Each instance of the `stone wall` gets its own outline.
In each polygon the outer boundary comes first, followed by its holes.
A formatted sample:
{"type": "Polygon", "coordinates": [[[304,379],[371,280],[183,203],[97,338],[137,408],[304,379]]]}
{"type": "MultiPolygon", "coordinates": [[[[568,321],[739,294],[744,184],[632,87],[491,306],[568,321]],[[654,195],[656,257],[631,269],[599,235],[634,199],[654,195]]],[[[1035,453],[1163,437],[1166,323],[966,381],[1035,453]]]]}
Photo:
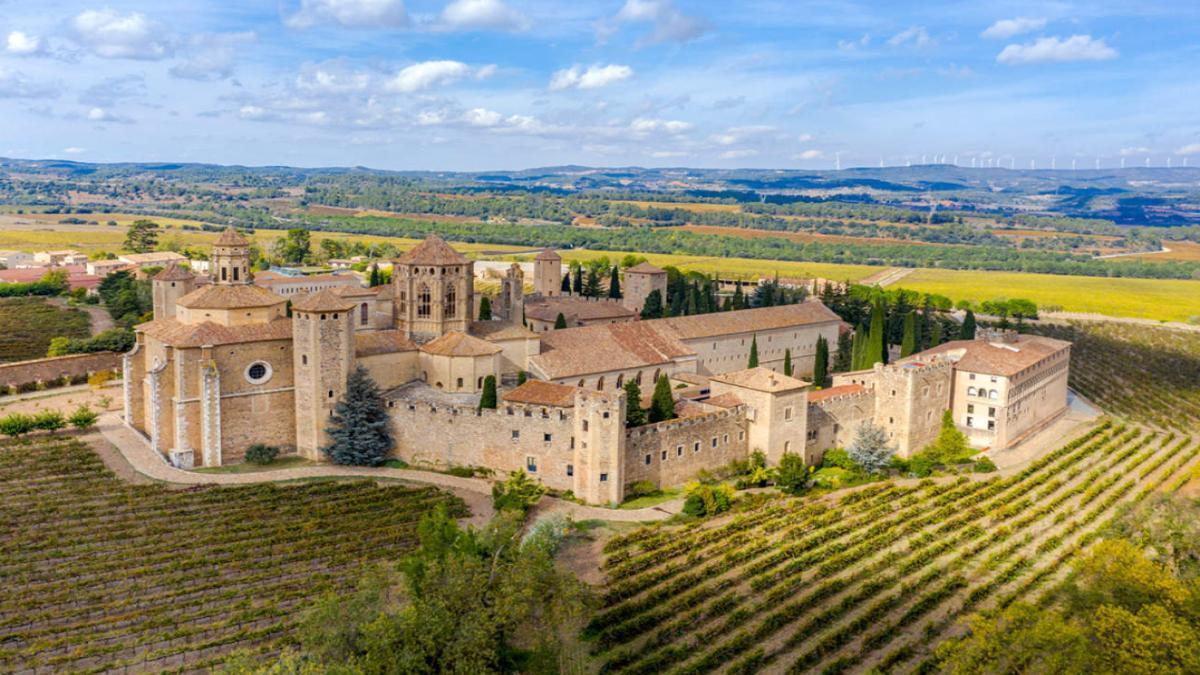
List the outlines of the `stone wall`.
{"type": "Polygon", "coordinates": [[[638,427],[627,431],[625,455],[625,485],[640,481],[650,481],[661,487],[677,486],[694,479],[699,471],[716,469],[736,459],[745,460],[749,455],[744,407],[732,409],[638,427]]]}
{"type": "Polygon", "coordinates": [[[824,398],[817,402],[811,402],[808,407],[808,422],[805,459],[809,464],[817,464],[821,462],[825,452],[831,449],[847,447],[853,439],[858,426],[863,422],[873,418],[875,407],[875,394],[873,390],[868,389],[857,392],[824,398]]]}
{"type": "Polygon", "coordinates": [[[8,388],[37,383],[61,382],[66,380],[84,378],[92,373],[100,371],[119,371],[122,365],[122,354],[115,352],[100,352],[89,354],[80,354],[0,364],[0,393],[5,392],[8,388]]]}
{"type": "Polygon", "coordinates": [[[683,341],[697,353],[697,372],[710,375],[720,374],[747,368],[752,340],[757,337],[759,365],[782,373],[786,350],[790,349],[794,376],[802,379],[811,376],[814,366],[817,336],[824,336],[832,349],[837,344],[838,328],[836,322],[822,325],[790,327],[739,334],[725,335],[708,338],[692,338],[683,341]]]}

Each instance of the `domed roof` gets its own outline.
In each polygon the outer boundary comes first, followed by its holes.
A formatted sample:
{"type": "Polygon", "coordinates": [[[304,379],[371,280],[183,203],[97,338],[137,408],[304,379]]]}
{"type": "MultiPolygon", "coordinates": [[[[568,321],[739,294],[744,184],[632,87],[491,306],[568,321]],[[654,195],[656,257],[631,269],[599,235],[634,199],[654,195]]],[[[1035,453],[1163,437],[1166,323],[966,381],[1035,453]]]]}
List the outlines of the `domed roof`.
{"type": "Polygon", "coordinates": [[[330,288],[326,288],[312,293],[293,303],[293,311],[318,312],[347,311],[355,307],[356,303],[343,297],[330,288]]]}
{"type": "Polygon", "coordinates": [[[204,286],[185,295],[177,301],[177,305],[190,309],[218,309],[222,310],[273,306],[286,302],[286,299],[262,287],[251,285],[232,285],[214,284],[204,286]]]}
{"type": "Polygon", "coordinates": [[[399,258],[396,263],[403,264],[432,265],[442,265],[465,264],[471,262],[468,258],[455,250],[440,237],[432,233],[427,236],[425,240],[399,258]]]}
{"type": "Polygon", "coordinates": [[[173,262],[159,272],[151,279],[154,281],[186,281],[194,279],[194,275],[184,268],[173,262]]]}
{"type": "Polygon", "coordinates": [[[541,251],[535,258],[535,260],[557,262],[561,262],[562,258],[557,252],[548,248],[541,251]]]}
{"type": "Polygon", "coordinates": [[[234,228],[229,227],[219,236],[214,245],[226,247],[247,247],[250,245],[249,241],[234,228]]]}

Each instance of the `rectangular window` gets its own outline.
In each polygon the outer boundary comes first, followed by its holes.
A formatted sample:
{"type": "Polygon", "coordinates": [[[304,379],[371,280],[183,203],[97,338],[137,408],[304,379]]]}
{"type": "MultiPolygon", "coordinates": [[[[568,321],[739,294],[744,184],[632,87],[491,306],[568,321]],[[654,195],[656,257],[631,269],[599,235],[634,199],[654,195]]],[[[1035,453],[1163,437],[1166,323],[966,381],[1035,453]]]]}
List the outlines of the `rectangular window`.
{"type": "Polygon", "coordinates": [[[566,468],[566,475],[569,476],[573,476],[574,471],[573,470],[573,466],[572,464],[568,464],[566,468]]]}
{"type": "Polygon", "coordinates": [[[974,405],[972,404],[968,404],[967,407],[967,412],[973,414],[974,412],[974,405]]]}
{"type": "Polygon", "coordinates": [[[608,473],[600,473],[599,480],[601,482],[607,482],[608,477],[608,473]]]}
{"type": "Polygon", "coordinates": [[[697,440],[694,444],[693,451],[698,453],[700,451],[701,447],[701,443],[697,440]]]}
{"type": "Polygon", "coordinates": [[[976,377],[975,373],[970,373],[969,376],[969,380],[973,380],[972,381],[976,379],[976,377]]]}
{"type": "Polygon", "coordinates": [[[589,423],[586,419],[582,421],[582,431],[587,432],[589,428],[589,423]]]}
{"type": "Polygon", "coordinates": [[[602,417],[603,419],[607,419],[610,417],[610,413],[606,411],[604,413],[603,411],[602,417]]]}
{"type": "Polygon", "coordinates": [[[994,418],[996,415],[996,408],[992,407],[989,407],[988,412],[988,416],[994,418]]]}
{"type": "Polygon", "coordinates": [[[989,431],[994,431],[996,427],[996,422],[993,418],[993,420],[988,420],[988,427],[987,427],[989,431]]]}
{"type": "Polygon", "coordinates": [[[784,411],[784,417],[785,421],[789,421],[792,419],[793,411],[793,407],[786,407],[784,411]]]}
{"type": "Polygon", "coordinates": [[[682,456],[683,452],[683,446],[681,445],[677,447],[677,456],[682,456]]]}
{"type": "Polygon", "coordinates": [[[722,443],[727,445],[729,442],[729,437],[728,433],[723,435],[722,443]]]}
{"type": "Polygon", "coordinates": [[[667,460],[668,454],[669,453],[665,450],[661,452],[661,460],[663,461],[667,460]]]}
{"type": "Polygon", "coordinates": [[[548,442],[547,443],[552,441],[552,435],[549,433],[545,433],[544,432],[543,437],[544,442],[548,442]]]}
{"type": "Polygon", "coordinates": [[[644,458],[644,463],[649,466],[652,462],[652,455],[650,454],[646,454],[644,458]]]}
{"type": "Polygon", "coordinates": [[[718,447],[718,437],[712,437],[711,442],[711,446],[714,448],[718,447]]]}
{"type": "Polygon", "coordinates": [[[966,425],[969,427],[973,427],[974,425],[973,421],[973,417],[968,416],[966,419],[966,425]]]}
{"type": "Polygon", "coordinates": [[[743,431],[739,431],[738,437],[740,442],[741,441],[745,440],[745,432],[743,431]]]}
{"type": "Polygon", "coordinates": [[[537,471],[537,467],[536,458],[532,456],[527,456],[526,461],[526,467],[529,472],[533,473],[537,471]]]}
{"type": "Polygon", "coordinates": [[[519,439],[520,435],[520,431],[515,429],[511,431],[511,436],[513,440],[515,440],[519,439]]]}

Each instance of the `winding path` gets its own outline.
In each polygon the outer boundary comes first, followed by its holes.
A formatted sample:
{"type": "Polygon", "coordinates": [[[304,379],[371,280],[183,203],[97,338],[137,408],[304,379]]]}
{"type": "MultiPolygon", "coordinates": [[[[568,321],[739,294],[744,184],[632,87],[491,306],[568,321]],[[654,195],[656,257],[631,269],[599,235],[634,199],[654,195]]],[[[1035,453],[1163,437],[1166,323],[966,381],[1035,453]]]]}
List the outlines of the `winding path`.
{"type": "MultiPolygon", "coordinates": [[[[330,465],[318,465],[265,470],[246,473],[203,473],[178,469],[172,466],[151,449],[144,437],[124,425],[117,411],[100,416],[98,431],[121,455],[136,472],[158,481],[190,485],[230,485],[334,477],[355,477],[399,480],[415,483],[432,485],[451,491],[468,503],[478,518],[485,509],[490,517],[492,482],[483,479],[458,477],[436,472],[382,467],[354,467],[330,465]]],[[[598,520],[628,522],[642,522],[663,520],[680,511],[683,500],[677,500],[654,507],[624,510],[585,505],[546,496],[537,507],[537,515],[562,513],[576,520],[598,520]]]]}

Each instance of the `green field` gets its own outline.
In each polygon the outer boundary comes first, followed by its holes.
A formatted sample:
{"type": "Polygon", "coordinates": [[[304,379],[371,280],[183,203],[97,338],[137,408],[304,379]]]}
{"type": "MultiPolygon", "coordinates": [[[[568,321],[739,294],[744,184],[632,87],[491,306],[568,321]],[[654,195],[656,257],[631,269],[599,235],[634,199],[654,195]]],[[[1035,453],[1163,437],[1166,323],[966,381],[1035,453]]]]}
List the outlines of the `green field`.
{"type": "Polygon", "coordinates": [[[980,301],[999,298],[1027,298],[1042,307],[1057,305],[1070,312],[1094,313],[1112,316],[1186,322],[1200,315],[1200,281],[1088,277],[1000,272],[918,269],[899,281],[895,286],[924,292],[940,294],[958,300],[980,301]]]}
{"type": "Polygon", "coordinates": [[[44,358],[52,338],[60,336],[75,338],[86,338],[90,336],[90,317],[80,309],[55,307],[42,297],[28,298],[0,298],[0,362],[44,358]]]}

